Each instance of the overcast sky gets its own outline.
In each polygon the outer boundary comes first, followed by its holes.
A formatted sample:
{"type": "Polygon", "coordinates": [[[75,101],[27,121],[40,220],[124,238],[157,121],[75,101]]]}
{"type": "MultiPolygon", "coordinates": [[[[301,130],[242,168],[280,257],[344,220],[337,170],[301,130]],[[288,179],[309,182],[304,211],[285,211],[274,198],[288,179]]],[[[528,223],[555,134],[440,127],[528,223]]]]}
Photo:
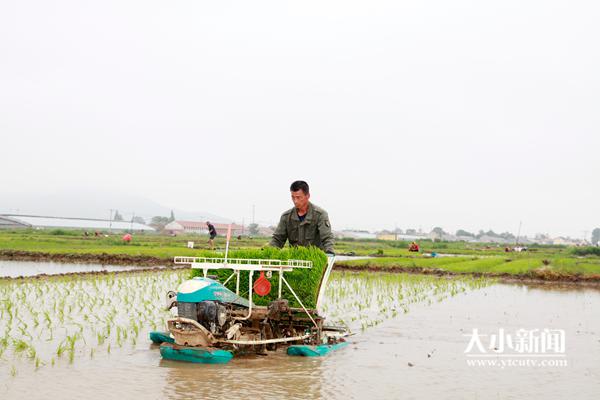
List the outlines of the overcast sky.
{"type": "Polygon", "coordinates": [[[431,228],[438,225],[450,231],[488,229],[516,232],[522,219],[524,233],[545,232],[579,237],[600,224],[600,72],[600,3],[574,0],[430,1],[123,1],[18,1],[0,0],[0,193],[101,192],[141,196],[173,208],[204,211],[238,220],[251,218],[252,204],[256,204],[256,220],[274,223],[284,209],[291,207],[288,188],[292,180],[303,179],[310,183],[313,202],[328,210],[334,229],[431,228]]]}

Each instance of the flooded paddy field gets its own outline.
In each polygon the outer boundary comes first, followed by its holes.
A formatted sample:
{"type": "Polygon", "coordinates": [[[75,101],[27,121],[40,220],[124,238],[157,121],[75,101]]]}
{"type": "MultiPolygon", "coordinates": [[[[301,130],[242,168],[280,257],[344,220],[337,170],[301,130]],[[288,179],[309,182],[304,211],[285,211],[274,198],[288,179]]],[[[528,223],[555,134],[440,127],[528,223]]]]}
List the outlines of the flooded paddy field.
{"type": "MultiPolygon", "coordinates": [[[[0,280],[0,398],[130,398],[265,398],[389,399],[408,398],[564,398],[577,393],[578,398],[599,398],[600,389],[600,290],[574,287],[511,285],[467,277],[453,278],[406,274],[334,272],[327,295],[325,310],[329,322],[348,325],[355,334],[349,338],[350,346],[323,358],[288,357],[282,350],[266,357],[256,356],[235,358],[227,365],[200,365],[161,360],[158,348],[148,340],[148,331],[162,328],[170,313],[164,310],[164,294],[187,278],[189,271],[177,270],[98,275],[75,275],[15,280],[0,280]],[[526,338],[520,332],[551,333],[563,331],[564,352],[515,353],[514,348],[526,338]],[[490,362],[526,359],[548,364],[534,366],[506,365],[490,362]],[[484,351],[471,344],[475,328],[484,351]]],[[[541,336],[556,351],[556,335],[541,336]]]]}
{"type": "Polygon", "coordinates": [[[40,275],[57,275],[74,273],[97,272],[104,272],[124,271],[140,269],[140,267],[134,266],[110,265],[75,263],[44,262],[28,261],[22,261],[0,260],[0,278],[11,277],[9,278],[24,277],[28,277],[40,275]]]}

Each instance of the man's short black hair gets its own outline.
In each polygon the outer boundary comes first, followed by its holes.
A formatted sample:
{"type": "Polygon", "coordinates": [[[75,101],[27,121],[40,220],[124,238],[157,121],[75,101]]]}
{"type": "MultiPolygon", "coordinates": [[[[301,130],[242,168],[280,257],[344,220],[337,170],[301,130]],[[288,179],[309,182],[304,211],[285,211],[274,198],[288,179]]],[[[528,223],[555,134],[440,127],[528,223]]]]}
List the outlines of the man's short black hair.
{"type": "Polygon", "coordinates": [[[305,195],[310,193],[309,192],[309,185],[304,181],[299,180],[294,182],[293,182],[290,187],[290,192],[295,192],[299,190],[302,190],[305,195]]]}

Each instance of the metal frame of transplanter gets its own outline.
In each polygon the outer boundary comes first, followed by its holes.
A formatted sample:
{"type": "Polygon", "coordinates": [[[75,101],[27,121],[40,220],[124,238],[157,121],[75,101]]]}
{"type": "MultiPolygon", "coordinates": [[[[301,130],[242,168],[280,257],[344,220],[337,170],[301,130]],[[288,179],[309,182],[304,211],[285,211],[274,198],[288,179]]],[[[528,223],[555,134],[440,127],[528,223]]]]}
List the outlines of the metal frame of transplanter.
{"type": "MultiPolygon", "coordinates": [[[[236,279],[236,295],[239,295],[240,271],[249,271],[249,293],[248,295],[249,307],[248,315],[244,317],[237,317],[238,320],[245,320],[249,319],[252,313],[253,302],[252,300],[253,288],[252,283],[254,271],[270,271],[279,273],[278,297],[281,298],[282,294],[282,283],[286,283],[285,284],[318,330],[318,325],[290,285],[284,277],[284,272],[289,272],[297,268],[308,269],[312,268],[312,261],[298,260],[249,259],[220,258],[190,257],[178,256],[174,258],[174,264],[190,264],[192,269],[202,269],[205,279],[209,270],[231,269],[233,272],[222,285],[226,285],[235,275],[236,279]]],[[[328,257],[328,264],[320,285],[317,301],[317,311],[319,310],[322,298],[324,295],[325,287],[334,262],[334,257],[328,257]]]]}

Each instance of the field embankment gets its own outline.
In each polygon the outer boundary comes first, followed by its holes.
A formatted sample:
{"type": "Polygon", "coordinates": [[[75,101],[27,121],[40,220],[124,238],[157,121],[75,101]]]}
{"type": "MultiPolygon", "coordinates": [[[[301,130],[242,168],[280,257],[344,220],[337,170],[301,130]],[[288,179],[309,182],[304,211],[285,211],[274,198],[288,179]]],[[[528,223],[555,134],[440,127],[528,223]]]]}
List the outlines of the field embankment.
{"type": "Polygon", "coordinates": [[[339,261],[336,265],[336,269],[358,271],[372,271],[401,272],[443,275],[467,275],[484,276],[504,278],[510,280],[528,280],[558,282],[592,282],[600,284],[600,258],[596,257],[559,257],[547,258],[531,255],[519,255],[513,254],[509,256],[494,256],[482,257],[470,256],[448,257],[426,257],[422,256],[402,257],[379,257],[368,259],[339,261]]]}

